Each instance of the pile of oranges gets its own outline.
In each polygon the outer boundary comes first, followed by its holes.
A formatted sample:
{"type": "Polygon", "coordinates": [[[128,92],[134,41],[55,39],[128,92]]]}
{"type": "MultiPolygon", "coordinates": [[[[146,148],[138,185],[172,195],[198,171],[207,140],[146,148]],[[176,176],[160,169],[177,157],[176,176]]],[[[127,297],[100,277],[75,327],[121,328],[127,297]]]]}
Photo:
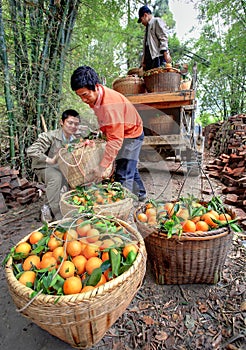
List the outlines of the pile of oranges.
{"type": "Polygon", "coordinates": [[[71,193],[70,197],[68,197],[66,201],[70,204],[80,206],[87,208],[99,205],[111,204],[122,200],[126,198],[126,194],[128,197],[129,195],[120,183],[116,182],[111,183],[109,182],[106,184],[93,184],[88,187],[84,186],[79,186],[73,191],[71,193]]]}
{"type": "Polygon", "coordinates": [[[71,222],[59,223],[59,226],[54,227],[45,225],[40,229],[31,233],[26,241],[20,242],[17,246],[13,248],[6,258],[6,262],[11,256],[13,261],[12,265],[14,273],[19,282],[33,289],[32,297],[41,290],[44,294],[62,295],[73,294],[86,292],[94,289],[106,283],[129,269],[135,260],[138,253],[138,245],[127,229],[116,221],[103,218],[94,217],[90,218],[78,218],[71,222]]]}
{"type": "Polygon", "coordinates": [[[181,235],[180,234],[189,232],[196,233],[206,232],[224,226],[229,225],[236,231],[240,230],[238,226],[234,223],[238,220],[226,211],[220,199],[214,196],[208,203],[198,202],[200,201],[192,196],[185,198],[180,198],[179,201],[169,202],[157,202],[153,200],[148,201],[141,209],[136,211],[135,217],[136,221],[157,227],[162,231],[168,233],[168,238],[175,234],[181,235]]]}

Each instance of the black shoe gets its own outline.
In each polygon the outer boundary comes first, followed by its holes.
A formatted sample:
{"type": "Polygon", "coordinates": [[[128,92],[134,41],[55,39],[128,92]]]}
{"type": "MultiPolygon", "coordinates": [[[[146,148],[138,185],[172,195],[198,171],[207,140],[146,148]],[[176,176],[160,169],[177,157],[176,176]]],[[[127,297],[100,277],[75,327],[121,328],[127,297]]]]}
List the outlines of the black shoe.
{"type": "Polygon", "coordinates": [[[144,202],[146,200],[147,196],[145,195],[141,195],[143,196],[139,196],[138,199],[139,202],[144,202]]]}

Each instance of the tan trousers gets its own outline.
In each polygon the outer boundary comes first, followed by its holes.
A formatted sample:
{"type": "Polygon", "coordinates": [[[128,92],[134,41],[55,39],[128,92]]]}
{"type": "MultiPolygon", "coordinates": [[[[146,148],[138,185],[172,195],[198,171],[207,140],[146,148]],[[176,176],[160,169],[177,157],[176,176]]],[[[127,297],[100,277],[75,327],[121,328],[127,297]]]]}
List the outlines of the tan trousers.
{"type": "Polygon", "coordinates": [[[41,169],[35,169],[35,172],[38,177],[39,181],[44,183],[46,188],[46,195],[48,203],[53,214],[56,219],[59,219],[61,215],[59,202],[60,204],[60,195],[61,189],[64,184],[66,184],[66,181],[64,177],[58,168],[50,166],[47,166],[47,168],[41,169]]]}

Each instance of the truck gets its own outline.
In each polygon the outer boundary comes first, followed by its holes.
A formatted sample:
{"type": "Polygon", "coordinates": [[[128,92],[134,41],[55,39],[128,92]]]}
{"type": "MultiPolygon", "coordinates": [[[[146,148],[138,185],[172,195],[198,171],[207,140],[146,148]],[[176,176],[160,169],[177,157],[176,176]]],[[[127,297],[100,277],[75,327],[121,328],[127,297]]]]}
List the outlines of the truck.
{"type": "Polygon", "coordinates": [[[139,113],[143,121],[144,131],[145,136],[140,156],[140,160],[153,161],[174,157],[175,161],[180,162],[187,166],[187,170],[193,175],[198,174],[201,166],[204,142],[201,126],[195,124],[195,112],[197,107],[196,94],[196,76],[194,72],[190,86],[188,89],[173,91],[149,92],[131,95],[125,95],[128,99],[135,107],[139,113]]]}

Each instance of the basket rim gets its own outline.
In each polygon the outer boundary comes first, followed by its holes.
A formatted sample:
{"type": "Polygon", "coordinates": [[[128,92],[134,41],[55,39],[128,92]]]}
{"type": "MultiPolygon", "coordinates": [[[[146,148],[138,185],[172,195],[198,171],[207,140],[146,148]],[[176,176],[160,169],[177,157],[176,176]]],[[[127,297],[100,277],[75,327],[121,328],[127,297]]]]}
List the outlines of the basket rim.
{"type": "MultiPolygon", "coordinates": [[[[149,231],[153,231],[148,234],[145,238],[146,238],[150,236],[154,237],[158,236],[160,239],[164,239],[182,241],[200,241],[216,239],[233,233],[233,232],[228,224],[227,226],[221,228],[205,232],[201,231],[196,231],[199,233],[187,232],[183,232],[181,236],[176,235],[172,235],[172,237],[171,238],[167,238],[167,234],[156,227],[143,222],[139,221],[137,215],[139,211],[142,211],[145,206],[145,203],[137,208],[136,209],[133,214],[134,218],[134,220],[138,228],[145,228],[146,231],[146,227],[149,231]]],[[[234,213],[232,209],[228,208],[226,208],[229,212],[234,213]]]]}
{"type": "MultiPolygon", "coordinates": [[[[123,202],[133,202],[133,198],[129,197],[125,197],[125,198],[118,202],[114,202],[109,204],[101,204],[95,205],[92,207],[99,208],[97,207],[105,209],[106,208],[111,208],[112,206],[116,206],[118,203],[118,205],[122,205],[123,202]]],[[[74,193],[76,190],[77,189],[72,189],[74,190],[71,190],[62,194],[60,201],[64,203],[72,208],[76,209],[80,207],[79,205],[74,205],[66,201],[67,197],[71,196],[73,191],[74,193]]],[[[124,188],[125,191],[130,193],[130,191],[128,189],[124,188]]]]}
{"type": "MultiPolygon", "coordinates": [[[[129,229],[131,234],[135,235],[138,240],[139,248],[138,254],[132,266],[125,272],[121,275],[113,279],[91,291],[75,294],[57,296],[59,295],[49,295],[41,293],[35,296],[35,300],[33,300],[34,305],[41,304],[39,303],[51,304],[53,305],[56,301],[56,305],[60,306],[63,304],[72,303],[76,304],[79,302],[92,302],[94,298],[101,297],[106,293],[110,292],[123,283],[130,277],[133,275],[140,265],[143,259],[145,259],[145,270],[146,268],[146,257],[147,255],[144,241],[140,233],[133,227],[126,222],[118,218],[114,220],[116,220],[123,226],[129,229]]],[[[26,296],[30,297],[33,292],[32,288],[27,287],[19,282],[14,275],[12,265],[12,256],[6,263],[5,269],[5,273],[8,284],[20,292],[18,296],[26,296]]],[[[16,245],[27,240],[32,232],[31,232],[18,242],[16,245]]],[[[48,226],[57,225],[61,221],[54,221],[56,222],[51,222],[48,226]]],[[[71,218],[66,218],[65,221],[73,220],[71,218]]],[[[35,230],[39,230],[40,228],[35,230]]]]}
{"type": "Polygon", "coordinates": [[[130,81],[135,81],[133,82],[137,81],[142,82],[144,83],[144,79],[143,78],[136,75],[129,75],[125,77],[120,77],[115,79],[112,84],[113,84],[113,85],[118,83],[130,81]]]}

